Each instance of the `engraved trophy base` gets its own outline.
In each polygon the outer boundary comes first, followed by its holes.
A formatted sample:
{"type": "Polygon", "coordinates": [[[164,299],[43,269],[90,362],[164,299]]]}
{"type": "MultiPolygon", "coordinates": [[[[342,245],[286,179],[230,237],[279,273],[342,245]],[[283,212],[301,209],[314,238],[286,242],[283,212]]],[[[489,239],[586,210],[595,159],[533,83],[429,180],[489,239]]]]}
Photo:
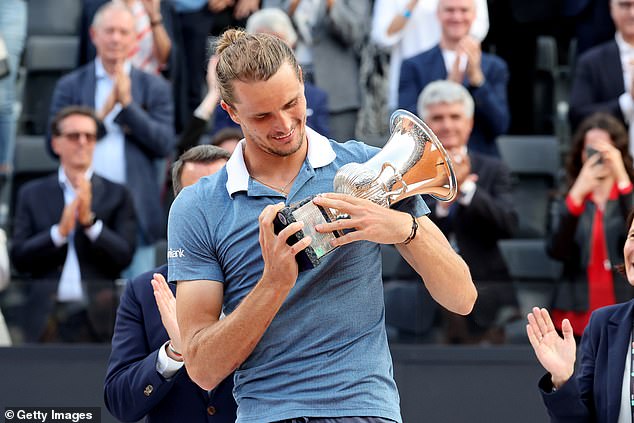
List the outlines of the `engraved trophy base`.
{"type": "Polygon", "coordinates": [[[311,236],[312,240],[310,245],[296,255],[296,260],[299,266],[299,271],[309,270],[319,265],[321,258],[336,248],[331,245],[330,241],[344,234],[340,231],[324,233],[319,233],[313,228],[318,224],[328,223],[337,220],[337,216],[329,209],[318,206],[312,202],[313,196],[291,205],[280,210],[274,220],[274,230],[276,234],[292,223],[298,221],[304,222],[304,228],[290,236],[287,240],[287,245],[292,245],[307,236],[311,236]]]}

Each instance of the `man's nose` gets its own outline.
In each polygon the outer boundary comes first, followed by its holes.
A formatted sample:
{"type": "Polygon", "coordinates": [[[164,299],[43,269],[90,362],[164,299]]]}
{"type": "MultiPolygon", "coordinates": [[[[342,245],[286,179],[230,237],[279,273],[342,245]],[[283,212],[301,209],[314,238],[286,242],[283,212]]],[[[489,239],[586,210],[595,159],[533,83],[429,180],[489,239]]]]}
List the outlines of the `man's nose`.
{"type": "Polygon", "coordinates": [[[288,113],[282,112],[276,116],[276,129],[280,131],[281,132],[285,133],[289,132],[292,125],[292,119],[291,117],[288,113]]]}

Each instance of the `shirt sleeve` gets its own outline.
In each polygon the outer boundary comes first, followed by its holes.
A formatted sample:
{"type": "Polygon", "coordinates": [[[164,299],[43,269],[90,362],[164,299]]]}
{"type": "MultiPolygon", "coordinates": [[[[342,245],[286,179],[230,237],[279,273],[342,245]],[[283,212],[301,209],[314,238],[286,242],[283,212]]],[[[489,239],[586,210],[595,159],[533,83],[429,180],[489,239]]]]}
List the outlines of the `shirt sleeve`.
{"type": "Polygon", "coordinates": [[[206,214],[202,204],[209,206],[207,201],[199,195],[198,184],[182,189],[170,208],[168,223],[168,249],[167,253],[168,269],[168,278],[171,282],[190,280],[211,280],[223,282],[224,278],[215,253],[215,249],[212,240],[212,232],[211,223],[208,219],[209,210],[206,214]]]}
{"type": "Polygon", "coordinates": [[[158,373],[166,379],[172,378],[185,363],[182,361],[177,361],[170,358],[167,353],[165,349],[170,341],[169,340],[160,347],[158,354],[156,365],[156,369],[158,373]]]}

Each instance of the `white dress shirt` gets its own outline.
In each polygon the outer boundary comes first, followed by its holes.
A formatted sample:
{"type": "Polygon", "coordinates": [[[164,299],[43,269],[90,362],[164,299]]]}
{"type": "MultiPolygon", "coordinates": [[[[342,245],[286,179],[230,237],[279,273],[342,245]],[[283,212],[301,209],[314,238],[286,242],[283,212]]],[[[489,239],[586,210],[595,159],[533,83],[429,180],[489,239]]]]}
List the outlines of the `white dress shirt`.
{"type": "MultiPolygon", "coordinates": [[[[59,230],[59,224],[54,224],[50,230],[50,236],[55,246],[60,247],[68,242],[68,249],[57,291],[57,300],[61,302],[81,301],[85,299],[81,281],[81,277],[80,266],[74,244],[74,235],[75,231],[73,231],[66,237],[62,236],[59,230]]],[[[58,168],[58,180],[63,190],[65,206],[71,203],[75,198],[76,194],[62,167],[58,168]]],[[[103,221],[97,220],[93,226],[84,229],[85,233],[91,241],[95,241],[103,229],[103,221]]],[[[93,172],[91,168],[86,173],[85,178],[90,180],[93,172]]]]}
{"type": "MultiPolygon", "coordinates": [[[[106,135],[99,140],[95,147],[93,155],[93,169],[97,174],[117,183],[126,184],[126,179],[125,140],[125,136],[120,126],[113,121],[122,109],[120,104],[116,103],[110,112],[104,119],[104,125],[106,129],[106,135]]],[[[95,60],[96,85],[95,98],[95,110],[99,111],[102,109],[114,86],[114,81],[104,68],[98,56],[95,60]]],[[[127,60],[124,66],[124,72],[130,76],[131,65],[127,60]]]]}

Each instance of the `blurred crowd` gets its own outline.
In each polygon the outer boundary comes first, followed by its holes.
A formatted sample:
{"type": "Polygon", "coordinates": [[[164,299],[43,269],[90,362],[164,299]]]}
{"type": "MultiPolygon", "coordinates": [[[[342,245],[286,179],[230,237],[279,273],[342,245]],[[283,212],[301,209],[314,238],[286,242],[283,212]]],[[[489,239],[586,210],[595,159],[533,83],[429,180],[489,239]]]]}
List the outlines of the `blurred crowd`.
{"type": "Polygon", "coordinates": [[[389,139],[390,114],[400,108],[420,116],[437,136],[453,160],[458,188],[457,199],[447,204],[425,196],[432,218],[468,264],[480,295],[471,316],[464,317],[438,309],[418,278],[405,262],[390,263],[391,272],[384,271],[388,333],[393,340],[450,343],[489,343],[522,342],[524,305],[498,241],[517,237],[523,205],[513,200],[518,179],[497,144],[504,135],[557,135],[560,176],[547,194],[543,234],[546,255],[563,265],[542,305],[552,308],[556,322],[568,317],[580,336],[593,309],[634,297],[619,271],[627,216],[632,208],[634,88],[634,0],[534,0],[179,0],[78,0],[77,66],[53,82],[45,133],[31,133],[21,125],[21,101],[31,87],[25,81],[29,15],[40,0],[1,0],[0,5],[0,157],[1,199],[9,214],[0,233],[0,304],[0,343],[43,342],[111,342],[117,309],[128,281],[165,263],[167,211],[179,189],[216,170],[215,165],[190,175],[181,168],[172,176],[173,164],[225,162],[244,136],[217,88],[213,40],[228,27],[245,27],[248,32],[265,32],[282,38],[294,51],[301,66],[307,102],[307,123],[312,129],[339,142],[355,139],[381,146],[389,139]],[[14,153],[23,136],[41,136],[41,146],[59,166],[53,173],[17,183],[14,153]],[[537,90],[540,36],[548,36],[558,46],[554,68],[567,70],[550,94],[537,90]],[[201,145],[215,145],[223,154],[186,159],[191,149],[201,145]],[[546,125],[535,125],[541,105],[553,104],[553,92],[564,92],[555,108],[548,109],[546,125]],[[398,324],[398,313],[415,321],[409,329],[398,324]],[[555,133],[560,112],[567,130],[555,133]]]}

